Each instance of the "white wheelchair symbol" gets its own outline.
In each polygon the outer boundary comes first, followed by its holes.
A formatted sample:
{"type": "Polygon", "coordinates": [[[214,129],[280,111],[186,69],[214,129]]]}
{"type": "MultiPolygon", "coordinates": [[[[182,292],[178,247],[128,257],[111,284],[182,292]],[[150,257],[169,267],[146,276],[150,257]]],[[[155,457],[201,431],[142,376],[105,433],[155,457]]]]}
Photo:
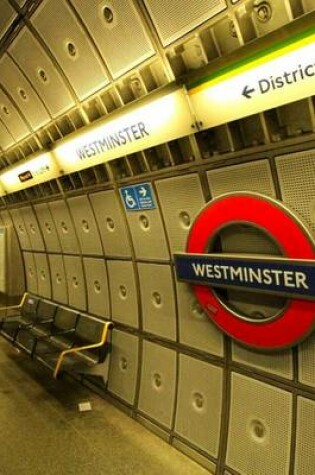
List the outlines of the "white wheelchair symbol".
{"type": "Polygon", "coordinates": [[[137,203],[133,197],[133,196],[128,193],[128,190],[125,190],[125,202],[128,207],[129,208],[133,208],[137,206],[137,203]]]}

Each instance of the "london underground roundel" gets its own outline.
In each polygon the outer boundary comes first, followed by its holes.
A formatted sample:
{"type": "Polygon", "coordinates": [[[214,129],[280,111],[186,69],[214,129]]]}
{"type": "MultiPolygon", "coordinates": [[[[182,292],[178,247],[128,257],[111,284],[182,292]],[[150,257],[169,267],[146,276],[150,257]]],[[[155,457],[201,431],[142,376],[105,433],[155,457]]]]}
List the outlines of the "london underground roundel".
{"type": "Polygon", "coordinates": [[[315,250],[311,235],[294,213],[285,207],[282,203],[262,195],[244,192],[242,193],[223,195],[209,202],[202,210],[193,223],[188,239],[186,254],[175,254],[175,265],[178,280],[193,283],[193,290],[197,299],[211,319],[220,329],[238,341],[248,346],[263,350],[276,350],[294,345],[303,339],[312,331],[315,321],[315,250]],[[274,241],[282,254],[278,256],[245,254],[228,254],[212,252],[214,242],[225,228],[237,224],[251,226],[268,236],[274,241]],[[240,313],[221,297],[222,289],[240,289],[245,291],[279,296],[286,299],[286,303],[276,314],[266,318],[251,318],[240,313]]]}

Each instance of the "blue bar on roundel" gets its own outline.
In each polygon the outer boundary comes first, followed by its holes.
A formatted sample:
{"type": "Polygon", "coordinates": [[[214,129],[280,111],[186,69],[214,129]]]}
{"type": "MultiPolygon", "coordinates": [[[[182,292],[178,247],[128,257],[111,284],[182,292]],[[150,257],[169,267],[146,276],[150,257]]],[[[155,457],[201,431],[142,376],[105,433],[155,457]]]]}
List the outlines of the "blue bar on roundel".
{"type": "Polygon", "coordinates": [[[315,299],[315,261],[301,260],[290,260],[282,258],[254,258],[247,255],[241,256],[237,255],[213,254],[198,255],[188,254],[174,254],[177,279],[186,282],[213,287],[232,288],[241,288],[249,290],[262,292],[290,297],[297,297],[303,299],[315,299]]]}

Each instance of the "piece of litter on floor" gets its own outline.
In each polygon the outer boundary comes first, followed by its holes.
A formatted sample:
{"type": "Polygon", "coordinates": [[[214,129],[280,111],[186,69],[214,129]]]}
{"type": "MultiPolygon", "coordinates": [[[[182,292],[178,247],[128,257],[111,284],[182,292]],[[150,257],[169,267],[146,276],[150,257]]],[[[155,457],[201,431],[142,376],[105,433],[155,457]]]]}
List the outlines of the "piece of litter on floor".
{"type": "Polygon", "coordinates": [[[84,412],[91,411],[92,409],[91,403],[89,402],[82,402],[78,404],[78,407],[80,412],[84,412]]]}

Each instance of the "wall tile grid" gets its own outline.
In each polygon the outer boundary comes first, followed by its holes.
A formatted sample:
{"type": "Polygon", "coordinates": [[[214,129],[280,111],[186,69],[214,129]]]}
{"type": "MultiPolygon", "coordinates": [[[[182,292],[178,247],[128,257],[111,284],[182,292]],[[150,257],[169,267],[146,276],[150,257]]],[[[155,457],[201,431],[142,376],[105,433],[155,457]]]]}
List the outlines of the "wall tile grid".
{"type": "MultiPolygon", "coordinates": [[[[277,196],[273,174],[267,159],[199,173],[195,172],[157,180],[152,183],[158,208],[151,210],[129,212],[124,210],[118,192],[113,190],[101,191],[10,211],[23,253],[28,290],[38,295],[115,322],[112,338],[113,349],[109,375],[108,390],[112,397],[132,409],[134,413],[168,434],[168,439],[177,447],[187,447],[190,455],[206,466],[217,467],[217,474],[227,472],[248,475],[289,474],[289,467],[295,465],[297,475],[311,475],[313,465],[302,462],[309,449],[301,441],[307,431],[300,421],[307,417],[315,423],[314,401],[315,395],[315,340],[312,336],[298,347],[273,354],[260,354],[230,341],[206,317],[188,285],[176,282],[172,258],[173,252],[184,252],[187,237],[193,221],[204,205],[209,194],[215,196],[228,191],[247,190],[277,196]],[[295,446],[291,445],[291,435],[297,437],[295,446]]],[[[313,189],[315,152],[300,153],[298,164],[296,154],[276,157],[277,178],[283,199],[299,213],[313,230],[315,195],[313,189]],[[301,179],[309,194],[300,195],[301,179]]],[[[272,253],[278,252],[258,233],[241,231],[242,243],[237,245],[236,252],[254,251],[257,247],[272,253]]],[[[238,310],[252,313],[261,305],[269,313],[277,310],[280,302],[257,302],[238,310]]],[[[234,251],[235,241],[228,233],[222,236],[223,250],[234,251]]],[[[238,296],[232,293],[228,296],[236,301],[238,296]]]]}

